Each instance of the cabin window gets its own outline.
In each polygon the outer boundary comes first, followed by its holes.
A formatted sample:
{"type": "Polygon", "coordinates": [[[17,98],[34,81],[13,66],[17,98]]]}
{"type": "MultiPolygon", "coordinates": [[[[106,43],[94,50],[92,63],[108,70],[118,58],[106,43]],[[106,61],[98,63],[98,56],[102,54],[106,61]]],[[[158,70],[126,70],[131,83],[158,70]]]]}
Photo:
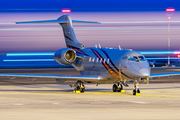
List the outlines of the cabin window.
{"type": "Polygon", "coordinates": [[[92,61],[93,63],[95,60],[95,58],[93,58],[92,61]]]}
{"type": "Polygon", "coordinates": [[[130,61],[139,62],[139,60],[137,56],[128,56],[128,60],[130,61]]]}
{"type": "Polygon", "coordinates": [[[138,56],[139,60],[142,61],[146,61],[145,57],[143,56],[138,56]]]}
{"type": "Polygon", "coordinates": [[[98,59],[99,61],[98,57],[96,61],[98,64],[98,59]]]}
{"type": "Polygon", "coordinates": [[[89,59],[89,62],[91,62],[91,56],[89,59]]]}
{"type": "Polygon", "coordinates": [[[108,65],[109,63],[109,58],[107,61],[108,65]]]}
{"type": "Polygon", "coordinates": [[[127,56],[123,56],[122,55],[121,60],[127,60],[127,56]]]}
{"type": "Polygon", "coordinates": [[[100,60],[100,64],[102,61],[102,57],[100,60]]]}
{"type": "Polygon", "coordinates": [[[106,61],[106,59],[104,59],[104,64],[106,61]]]}

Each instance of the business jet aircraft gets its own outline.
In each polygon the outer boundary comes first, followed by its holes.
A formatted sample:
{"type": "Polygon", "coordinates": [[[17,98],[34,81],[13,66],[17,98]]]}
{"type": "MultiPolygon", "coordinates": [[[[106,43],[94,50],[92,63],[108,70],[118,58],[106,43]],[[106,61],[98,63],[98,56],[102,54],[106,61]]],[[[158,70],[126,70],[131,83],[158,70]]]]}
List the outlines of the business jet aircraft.
{"type": "Polygon", "coordinates": [[[62,82],[66,80],[75,80],[77,81],[73,87],[75,88],[75,91],[84,92],[85,88],[84,84],[85,82],[92,83],[98,83],[96,84],[105,83],[115,83],[113,86],[113,92],[120,92],[123,90],[123,86],[129,86],[124,82],[127,80],[134,80],[134,85],[133,96],[140,92],[138,85],[138,80],[144,80],[148,82],[149,78],[156,77],[169,76],[176,75],[180,75],[180,72],[176,73],[162,73],[150,74],[150,68],[148,62],[144,56],[138,52],[133,50],[113,49],[107,48],[95,47],[85,48],[84,45],[77,40],[75,33],[73,29],[72,22],[79,23],[91,23],[100,24],[98,22],[71,20],[71,17],[68,15],[63,15],[56,20],[36,21],[20,22],[16,22],[16,24],[42,23],[58,23],[62,26],[66,44],[67,48],[63,48],[56,51],[53,57],[55,61],[63,65],[72,65],[76,70],[80,72],[81,75],[49,75],[27,74],[8,74],[2,73],[0,76],[7,76],[11,78],[20,77],[27,77],[32,80],[39,78],[54,78],[58,81],[62,82]]]}

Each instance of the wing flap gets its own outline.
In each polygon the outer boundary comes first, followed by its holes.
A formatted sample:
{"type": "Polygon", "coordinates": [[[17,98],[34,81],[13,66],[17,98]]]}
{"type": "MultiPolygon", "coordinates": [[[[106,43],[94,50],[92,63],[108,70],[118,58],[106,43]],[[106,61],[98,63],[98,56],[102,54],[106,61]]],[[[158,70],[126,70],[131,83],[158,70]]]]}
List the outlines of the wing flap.
{"type": "Polygon", "coordinates": [[[38,74],[15,74],[1,73],[0,76],[4,76],[7,77],[5,76],[10,77],[21,77],[36,78],[52,78],[59,79],[74,80],[80,80],[89,81],[100,80],[103,78],[100,76],[91,76],[77,75],[46,75],[40,74],[42,75],[38,74]]]}
{"type": "Polygon", "coordinates": [[[150,78],[156,77],[160,77],[173,76],[180,75],[180,72],[175,72],[173,73],[154,73],[150,75],[150,78]]]}

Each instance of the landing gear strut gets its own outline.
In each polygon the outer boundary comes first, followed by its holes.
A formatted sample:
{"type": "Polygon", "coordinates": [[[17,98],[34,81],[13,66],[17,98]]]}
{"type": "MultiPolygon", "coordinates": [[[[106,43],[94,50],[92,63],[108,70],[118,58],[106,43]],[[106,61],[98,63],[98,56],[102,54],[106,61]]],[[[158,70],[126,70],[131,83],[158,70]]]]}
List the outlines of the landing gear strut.
{"type": "Polygon", "coordinates": [[[135,89],[133,91],[133,95],[140,95],[139,84],[137,80],[134,80],[134,87],[135,89]]]}
{"type": "Polygon", "coordinates": [[[122,89],[123,91],[123,86],[121,82],[117,82],[119,83],[113,85],[112,90],[113,88],[113,92],[121,92],[122,89]]]}
{"type": "Polygon", "coordinates": [[[74,86],[75,88],[74,87],[74,92],[79,92],[84,93],[85,89],[85,87],[82,81],[77,81],[74,86]]]}

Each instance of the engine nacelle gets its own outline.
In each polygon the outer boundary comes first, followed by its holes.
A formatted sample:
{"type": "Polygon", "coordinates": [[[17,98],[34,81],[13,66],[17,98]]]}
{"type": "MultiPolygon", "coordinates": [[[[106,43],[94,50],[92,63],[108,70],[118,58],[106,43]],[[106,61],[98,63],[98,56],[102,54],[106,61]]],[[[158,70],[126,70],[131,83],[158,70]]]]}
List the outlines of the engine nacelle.
{"type": "Polygon", "coordinates": [[[54,56],[53,57],[55,61],[63,65],[69,65],[73,63],[75,61],[76,57],[76,51],[72,50],[74,49],[68,48],[64,48],[62,49],[61,49],[55,52],[54,56]]]}

